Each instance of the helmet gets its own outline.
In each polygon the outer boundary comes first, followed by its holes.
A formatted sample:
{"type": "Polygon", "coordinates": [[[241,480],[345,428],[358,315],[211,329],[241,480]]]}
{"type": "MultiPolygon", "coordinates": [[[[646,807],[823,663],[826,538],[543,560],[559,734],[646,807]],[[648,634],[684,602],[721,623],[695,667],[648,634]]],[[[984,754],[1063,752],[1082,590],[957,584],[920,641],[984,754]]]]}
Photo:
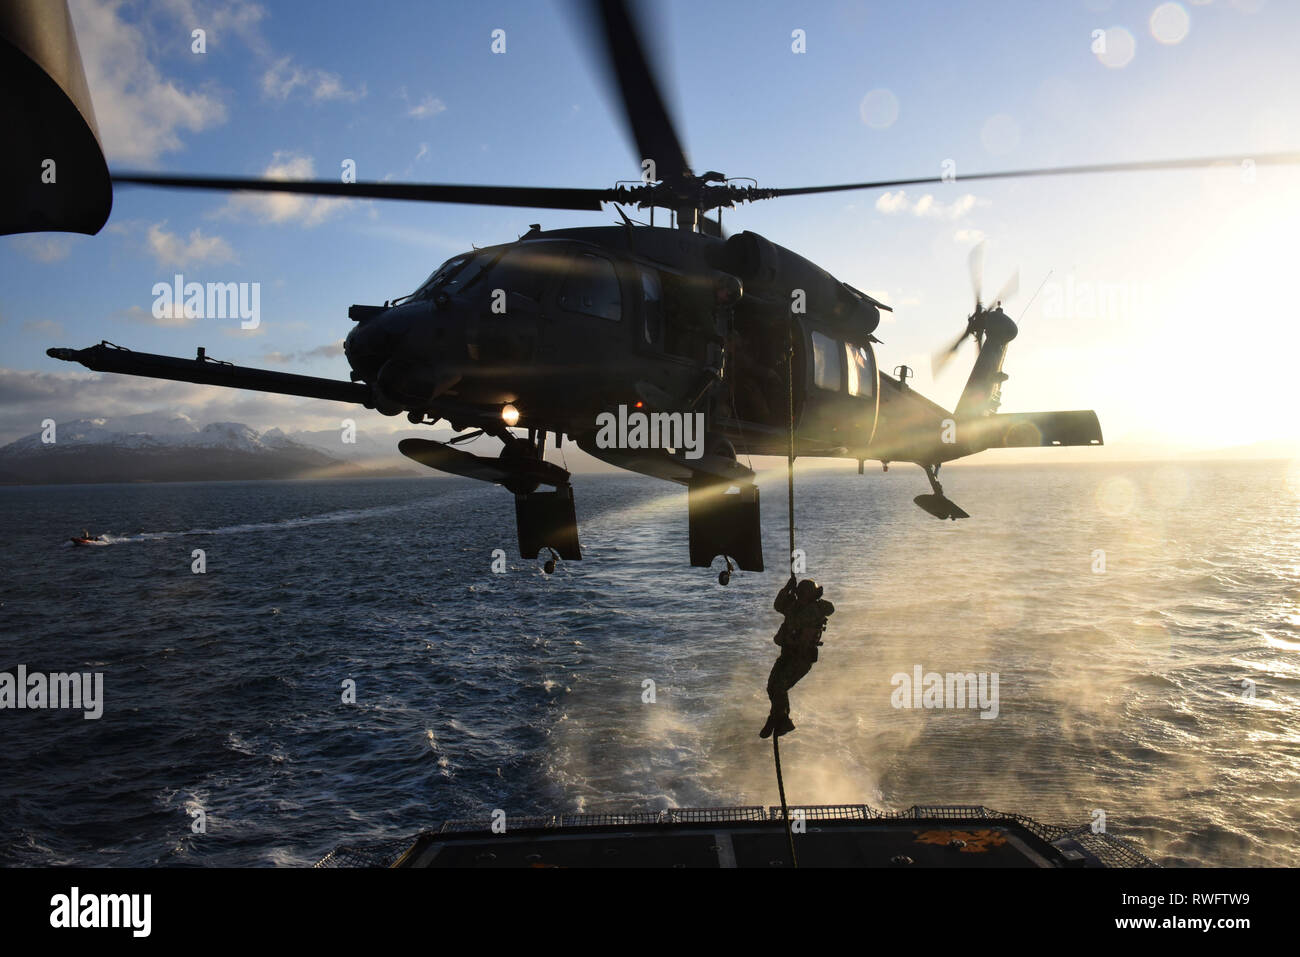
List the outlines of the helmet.
{"type": "Polygon", "coordinates": [[[824,590],[812,579],[806,579],[799,582],[796,588],[796,593],[799,599],[803,601],[811,601],[821,598],[824,590]]]}

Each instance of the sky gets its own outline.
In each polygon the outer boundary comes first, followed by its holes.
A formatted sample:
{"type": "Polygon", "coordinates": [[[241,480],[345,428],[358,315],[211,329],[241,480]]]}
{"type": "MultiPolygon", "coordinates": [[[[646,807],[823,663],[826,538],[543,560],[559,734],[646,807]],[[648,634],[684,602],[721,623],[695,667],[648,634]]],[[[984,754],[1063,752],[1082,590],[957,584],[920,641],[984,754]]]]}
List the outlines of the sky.
{"type": "MultiPolygon", "coordinates": [[[[759,232],[896,307],[877,332],[880,367],[912,366],[915,387],[951,409],[973,358],[972,346],[935,381],[928,356],[960,332],[973,303],[966,261],[971,245],[986,240],[988,292],[1018,269],[1021,291],[1006,307],[1022,328],[1007,357],[1002,411],[1096,408],[1110,445],[1196,450],[1300,438],[1294,380],[1300,333],[1296,286],[1300,167],[1251,167],[963,184],[962,173],[1056,165],[1300,150],[1300,4],[1278,0],[987,2],[669,2],[646,11],[647,33],[693,166],[783,187],[938,174],[953,162],[957,181],[930,188],[786,198],[723,212],[724,228],[759,232]]],[[[600,187],[640,176],[639,162],[572,5],[560,2],[207,2],[203,0],[71,0],[104,151],[113,170],[335,178],[350,159],[360,180],[600,187]],[[493,30],[505,30],[505,52],[493,53],[493,30]],[[194,52],[193,30],[204,30],[205,52],[194,52]]],[[[536,221],[545,228],[616,223],[618,214],[209,194],[118,188],[109,222],[97,237],[45,234],[0,239],[0,443],[37,431],[42,421],[175,409],[201,421],[241,421],[256,428],[323,429],[360,410],[330,403],[91,373],[44,356],[48,346],[84,347],[105,339],[139,350],[191,357],[196,346],[234,363],[347,379],[341,348],[350,303],[377,303],[412,291],[437,264],[461,250],[514,239],[536,221]],[[153,318],[153,287],[179,273],[188,281],[261,283],[261,325],[246,331],[234,320],[153,318]]],[[[362,411],[364,431],[408,426],[362,411]]]]}

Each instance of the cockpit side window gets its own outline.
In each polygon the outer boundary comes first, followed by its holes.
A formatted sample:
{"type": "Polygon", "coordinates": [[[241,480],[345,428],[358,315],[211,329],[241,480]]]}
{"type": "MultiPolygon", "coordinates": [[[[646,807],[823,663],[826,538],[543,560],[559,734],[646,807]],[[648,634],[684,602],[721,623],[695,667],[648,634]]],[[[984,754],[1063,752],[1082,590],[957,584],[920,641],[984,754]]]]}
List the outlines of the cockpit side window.
{"type": "Polygon", "coordinates": [[[818,388],[829,391],[839,391],[841,386],[841,353],[838,341],[813,330],[811,334],[814,368],[814,383],[818,388]]]}
{"type": "Polygon", "coordinates": [[[561,287],[558,299],[559,305],[567,311],[618,321],[622,314],[622,302],[619,281],[613,263],[604,257],[591,253],[580,253],[573,258],[570,270],[561,287]]]}
{"type": "Polygon", "coordinates": [[[521,295],[535,302],[540,300],[551,274],[556,256],[552,253],[523,246],[508,250],[493,269],[487,281],[493,288],[502,288],[509,294],[521,295]]]}

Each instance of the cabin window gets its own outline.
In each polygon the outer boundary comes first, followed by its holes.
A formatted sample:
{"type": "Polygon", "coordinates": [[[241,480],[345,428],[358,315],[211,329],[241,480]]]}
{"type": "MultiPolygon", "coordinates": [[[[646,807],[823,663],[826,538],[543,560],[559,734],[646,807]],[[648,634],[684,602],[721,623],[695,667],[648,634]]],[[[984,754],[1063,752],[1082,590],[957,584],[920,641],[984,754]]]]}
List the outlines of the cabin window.
{"type": "Polygon", "coordinates": [[[814,364],[814,384],[819,388],[830,391],[839,391],[841,387],[841,372],[840,347],[837,341],[815,331],[811,335],[814,364]]]}
{"type": "Polygon", "coordinates": [[[644,323],[643,336],[645,342],[650,345],[658,345],[662,335],[662,291],[658,274],[652,270],[642,267],[640,270],[643,298],[644,323]]]}
{"type": "Polygon", "coordinates": [[[604,257],[589,253],[583,253],[574,258],[569,275],[565,279],[560,291],[558,302],[566,311],[584,314],[615,321],[621,320],[621,294],[618,278],[612,262],[604,257]]]}
{"type": "Polygon", "coordinates": [[[875,377],[873,357],[869,349],[864,346],[856,346],[846,342],[844,346],[846,360],[847,380],[847,389],[850,395],[874,398],[875,377]]]}

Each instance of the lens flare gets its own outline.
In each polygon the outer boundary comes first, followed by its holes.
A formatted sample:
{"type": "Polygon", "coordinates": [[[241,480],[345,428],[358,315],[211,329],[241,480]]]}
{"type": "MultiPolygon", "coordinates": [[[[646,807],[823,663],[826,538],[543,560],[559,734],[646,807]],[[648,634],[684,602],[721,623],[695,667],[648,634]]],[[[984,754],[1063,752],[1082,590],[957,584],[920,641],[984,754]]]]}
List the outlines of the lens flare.
{"type": "Polygon", "coordinates": [[[1123,477],[1106,478],[1099,486],[1096,495],[1096,499],[1099,509],[1108,517],[1121,517],[1131,513],[1136,503],[1137,491],[1133,482],[1123,477]]]}

